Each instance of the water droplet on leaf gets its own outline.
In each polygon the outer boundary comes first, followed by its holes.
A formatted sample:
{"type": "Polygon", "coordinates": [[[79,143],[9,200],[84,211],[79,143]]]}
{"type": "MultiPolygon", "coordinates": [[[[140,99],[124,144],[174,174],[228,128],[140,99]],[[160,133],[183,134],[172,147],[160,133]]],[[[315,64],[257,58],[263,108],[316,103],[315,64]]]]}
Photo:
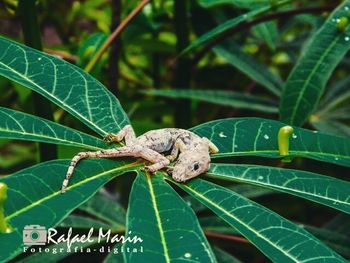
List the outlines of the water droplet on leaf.
{"type": "Polygon", "coordinates": [[[219,135],[219,137],[224,138],[228,137],[222,132],[220,132],[219,135]]]}

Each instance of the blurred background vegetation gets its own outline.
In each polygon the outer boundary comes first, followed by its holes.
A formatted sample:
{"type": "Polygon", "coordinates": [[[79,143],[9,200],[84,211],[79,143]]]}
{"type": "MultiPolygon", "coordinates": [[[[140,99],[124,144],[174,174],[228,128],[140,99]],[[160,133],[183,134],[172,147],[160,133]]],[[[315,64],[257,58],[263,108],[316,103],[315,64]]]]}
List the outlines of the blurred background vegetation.
{"type": "MultiPolygon", "coordinates": [[[[187,128],[212,120],[231,117],[258,117],[278,119],[279,95],[274,91],[274,87],[282,86],[306,45],[310,36],[322,25],[328,14],[342,1],[330,1],[320,0],[308,1],[296,0],[260,16],[265,18],[260,24],[258,18],[253,18],[212,43],[206,48],[200,46],[182,55],[180,53],[203,34],[216,26],[257,6],[273,5],[277,1],[269,0],[254,1],[256,6],[249,1],[171,0],[154,0],[145,6],[125,28],[99,60],[90,73],[107,87],[117,97],[128,114],[138,135],[152,129],[167,127],[187,128]]],[[[141,1],[112,0],[60,1],[51,0],[29,1],[25,4],[12,0],[1,0],[0,5],[0,34],[62,58],[82,68],[86,67],[106,39],[141,1]]],[[[338,67],[327,87],[328,92],[320,108],[310,118],[305,127],[342,136],[350,136],[349,119],[349,60],[348,55],[338,67]]],[[[47,100],[37,98],[30,90],[0,76],[0,106],[51,118],[57,122],[85,132],[92,133],[83,124],[47,100]]],[[[332,209],[288,195],[257,194],[256,198],[264,205],[295,221],[321,227],[327,224],[337,213],[332,209]]],[[[36,143],[0,139],[0,174],[6,175],[41,161],[56,158],[56,147],[42,149],[41,154],[36,143]]],[[[257,159],[235,158],[232,162],[258,163],[300,168],[338,177],[349,172],[344,168],[314,161],[297,159],[291,164],[282,164],[275,160],[257,159]]],[[[255,252],[254,262],[263,262],[264,258],[252,245],[237,240],[228,242],[219,237],[212,237],[218,242],[225,242],[229,251],[240,251],[242,258],[251,258],[251,251],[255,252]]],[[[76,153],[76,149],[57,145],[57,157],[69,159],[76,153]]]]}

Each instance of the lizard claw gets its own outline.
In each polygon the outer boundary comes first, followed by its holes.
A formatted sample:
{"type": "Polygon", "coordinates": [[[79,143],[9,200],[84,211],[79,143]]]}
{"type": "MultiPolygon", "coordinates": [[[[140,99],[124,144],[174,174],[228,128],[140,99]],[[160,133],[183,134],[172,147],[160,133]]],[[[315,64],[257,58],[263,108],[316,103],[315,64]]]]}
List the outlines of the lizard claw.
{"type": "Polygon", "coordinates": [[[141,170],[147,172],[153,173],[156,171],[149,166],[145,166],[140,169],[141,170]]]}
{"type": "Polygon", "coordinates": [[[103,140],[107,142],[108,143],[119,142],[121,141],[119,137],[118,139],[118,136],[112,133],[111,133],[107,134],[107,135],[103,137],[103,140]]]}
{"type": "Polygon", "coordinates": [[[172,175],[173,171],[174,168],[172,167],[167,167],[167,171],[166,169],[167,174],[172,175]]]}
{"type": "Polygon", "coordinates": [[[187,180],[185,178],[181,177],[171,177],[177,182],[184,182],[187,180]]]}

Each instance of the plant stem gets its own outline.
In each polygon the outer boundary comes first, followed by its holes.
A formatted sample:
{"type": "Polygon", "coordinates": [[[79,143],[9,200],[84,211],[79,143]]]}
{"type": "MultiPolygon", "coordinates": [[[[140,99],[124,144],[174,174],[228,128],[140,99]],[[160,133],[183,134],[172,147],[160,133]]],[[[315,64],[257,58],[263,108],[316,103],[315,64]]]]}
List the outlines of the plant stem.
{"type": "MultiPolygon", "coordinates": [[[[175,10],[174,13],[175,17],[174,21],[175,31],[177,39],[176,49],[178,54],[186,47],[189,45],[189,37],[188,18],[187,7],[188,1],[184,0],[175,0],[174,5],[175,10]]],[[[176,62],[175,66],[175,70],[174,89],[190,89],[191,71],[190,73],[191,67],[190,60],[186,57],[180,57],[176,62]]],[[[175,126],[181,128],[186,128],[190,127],[191,123],[191,101],[182,99],[177,99],[175,103],[175,126]]]]}
{"type": "Polygon", "coordinates": [[[207,237],[217,238],[222,239],[228,240],[242,242],[240,243],[245,243],[249,244],[251,242],[243,237],[232,235],[223,234],[210,231],[206,231],[204,232],[207,237]]]}
{"type": "Polygon", "coordinates": [[[136,8],[128,15],[112,33],[106,40],[85,68],[85,72],[90,72],[101,57],[103,54],[111,44],[119,35],[133,19],[138,13],[142,11],[143,7],[148,4],[151,0],[142,0],[136,8]]]}
{"type": "Polygon", "coordinates": [[[55,50],[50,49],[46,48],[44,48],[44,51],[45,53],[53,55],[65,60],[73,64],[75,64],[77,61],[77,57],[65,51],[55,50]]]}
{"type": "MultiPolygon", "coordinates": [[[[40,30],[37,17],[36,0],[19,0],[19,12],[21,19],[22,28],[24,39],[25,44],[31,47],[42,51],[42,45],[41,41],[40,30]]],[[[51,104],[49,101],[40,95],[32,91],[33,107],[33,111],[35,115],[52,121],[53,119],[51,104]]],[[[43,143],[39,143],[39,156],[40,162],[55,159],[57,158],[57,148],[55,145],[43,143]]]]}
{"type": "MultiPolygon", "coordinates": [[[[108,70],[109,80],[109,88],[114,95],[118,95],[117,94],[119,87],[118,83],[120,76],[119,65],[121,46],[121,40],[122,39],[118,38],[112,43],[111,42],[111,47],[109,59],[109,66],[108,70]]],[[[111,31],[115,28],[119,28],[121,20],[122,0],[112,0],[111,4],[112,6],[112,14],[111,31]]]]}
{"type": "MultiPolygon", "coordinates": [[[[152,55],[152,73],[153,87],[158,88],[160,87],[160,54],[155,51],[152,55]]],[[[156,5],[155,1],[153,1],[151,2],[152,6],[152,14],[157,13],[158,10],[156,5]]],[[[158,33],[155,29],[152,33],[152,36],[155,41],[158,39],[158,33]]]]}
{"type": "Polygon", "coordinates": [[[315,14],[333,10],[337,5],[328,5],[321,7],[309,7],[278,12],[259,17],[251,21],[245,21],[227,30],[221,34],[211,41],[200,50],[195,56],[192,60],[192,64],[193,66],[197,64],[205,54],[209,51],[216,45],[228,37],[232,36],[233,34],[243,30],[247,30],[252,27],[256,25],[267,21],[279,19],[286,19],[292,16],[303,14],[315,14]]]}

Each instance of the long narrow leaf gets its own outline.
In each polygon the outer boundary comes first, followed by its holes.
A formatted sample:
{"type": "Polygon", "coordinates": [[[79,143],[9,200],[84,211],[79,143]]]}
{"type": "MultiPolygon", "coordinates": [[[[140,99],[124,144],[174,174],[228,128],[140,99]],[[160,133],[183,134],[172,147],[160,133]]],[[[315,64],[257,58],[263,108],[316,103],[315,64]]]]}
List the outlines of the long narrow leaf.
{"type": "Polygon", "coordinates": [[[253,32],[260,38],[264,41],[271,50],[275,50],[276,48],[276,44],[278,35],[277,22],[275,21],[271,21],[267,22],[259,24],[253,28],[253,32]]]}
{"type": "MultiPolygon", "coordinates": [[[[350,256],[350,249],[348,244],[350,243],[350,238],[346,234],[342,233],[336,233],[327,229],[319,228],[307,225],[298,225],[303,228],[322,241],[337,252],[342,255],[348,257],[350,256]]],[[[237,236],[241,235],[237,231],[224,221],[220,218],[216,216],[210,216],[208,217],[204,217],[200,218],[201,225],[205,231],[216,232],[225,234],[237,236]]]]}
{"type": "Polygon", "coordinates": [[[282,121],[290,124],[299,126],[303,124],[310,114],[316,107],[324,91],[325,86],[333,71],[338,64],[350,48],[350,25],[343,23],[340,29],[341,19],[347,19],[350,5],[350,1],[348,0],[342,3],[330,16],[324,24],[313,37],[310,43],[304,51],[303,55],[289,76],[284,88],[280,108],[280,116],[282,121]]]}
{"type": "Polygon", "coordinates": [[[102,186],[115,176],[131,171],[135,171],[140,164],[119,160],[112,160],[101,159],[97,160],[85,160],[80,163],[76,169],[65,194],[61,194],[60,189],[70,161],[68,160],[52,161],[40,164],[5,177],[0,180],[8,185],[8,199],[5,205],[5,213],[6,219],[15,230],[9,234],[0,234],[0,242],[1,246],[0,261],[1,262],[11,259],[21,253],[22,239],[22,231],[24,227],[29,224],[33,224],[47,227],[53,227],[60,223],[69,213],[89,198],[102,186]]]}
{"type": "Polygon", "coordinates": [[[250,241],[274,262],[316,262],[327,258],[327,262],[347,262],[341,257],[303,229],[273,212],[259,205],[220,186],[198,179],[190,181],[188,184],[176,184],[181,188],[200,201],[237,230],[250,241]]]}
{"type": "Polygon", "coordinates": [[[79,68],[55,57],[46,54],[4,38],[0,37],[0,75],[19,83],[41,94],[59,106],[70,113],[99,134],[104,135],[111,132],[117,132],[126,125],[129,121],[119,102],[102,84],[79,68]]]}
{"type": "MultiPolygon", "coordinates": [[[[280,96],[283,84],[282,80],[271,72],[265,66],[260,63],[250,55],[242,51],[240,46],[235,43],[235,41],[227,40],[222,43],[218,45],[213,48],[214,53],[223,58],[229,63],[244,73],[248,76],[253,80],[265,87],[271,92],[277,96],[280,96]]],[[[273,106],[275,103],[273,101],[273,106]]]]}
{"type": "Polygon", "coordinates": [[[197,0],[201,6],[202,5],[204,7],[215,7],[213,6],[228,4],[243,8],[249,8],[251,9],[263,6],[269,5],[271,4],[271,0],[197,0]]]}
{"type": "Polygon", "coordinates": [[[97,138],[79,131],[67,127],[32,115],[26,114],[21,112],[0,107],[0,138],[7,138],[19,140],[26,140],[58,144],[90,149],[97,149],[106,148],[108,144],[97,138]]]}
{"type": "MultiPolygon", "coordinates": [[[[270,10],[273,7],[267,6],[265,6],[251,11],[245,14],[240,15],[229,20],[223,23],[209,31],[201,36],[196,40],[189,45],[186,49],[182,51],[181,55],[185,54],[196,48],[213,40],[233,27],[238,25],[243,22],[255,17],[258,15],[262,14],[270,10]]],[[[287,3],[291,1],[287,0],[283,0],[281,1],[277,1],[274,7],[282,5],[287,3]]]]}
{"type": "MultiPolygon", "coordinates": [[[[206,240],[194,213],[180,197],[164,180],[161,175],[155,175],[151,177],[140,174],[134,182],[130,196],[130,200],[127,218],[127,233],[131,232],[133,236],[137,235],[143,239],[142,245],[147,249],[142,253],[124,253],[125,262],[164,262],[185,261],[208,262],[216,262],[215,257],[211,250],[209,245],[206,240]]],[[[132,250],[132,244],[128,244],[132,250]]]]}
{"type": "Polygon", "coordinates": [[[178,98],[191,99],[201,101],[210,102],[216,104],[238,108],[245,109],[259,110],[258,111],[275,113],[279,111],[278,110],[276,103],[272,100],[267,99],[258,97],[253,95],[244,94],[236,92],[216,90],[187,90],[183,89],[171,90],[148,90],[143,92],[149,95],[153,95],[171,98],[178,98]]]}
{"type": "Polygon", "coordinates": [[[252,165],[212,164],[211,168],[207,175],[211,177],[230,181],[234,181],[252,184],[269,188],[284,192],[304,198],[339,210],[350,214],[350,183],[345,181],[313,173],[302,171],[278,168],[252,165]]]}
{"type": "Polygon", "coordinates": [[[101,194],[97,194],[87,202],[80,206],[79,209],[103,221],[108,223],[115,228],[125,228],[125,224],[126,224],[125,220],[126,214],[125,210],[116,200],[112,200],[101,194]]]}
{"type": "MultiPolygon", "coordinates": [[[[230,156],[260,156],[274,158],[280,157],[278,149],[277,136],[279,129],[286,125],[280,122],[271,120],[256,118],[234,118],[228,119],[218,120],[202,124],[191,129],[200,135],[208,138],[215,143],[220,152],[211,158],[230,156]]],[[[324,134],[313,131],[295,127],[294,132],[290,139],[290,149],[289,151],[291,156],[299,156],[350,167],[350,141],[344,138],[324,134]]]]}
{"type": "Polygon", "coordinates": [[[325,133],[329,134],[338,135],[336,136],[350,137],[350,126],[346,124],[336,120],[330,120],[324,119],[326,120],[312,121],[310,124],[318,130],[325,133]]]}

